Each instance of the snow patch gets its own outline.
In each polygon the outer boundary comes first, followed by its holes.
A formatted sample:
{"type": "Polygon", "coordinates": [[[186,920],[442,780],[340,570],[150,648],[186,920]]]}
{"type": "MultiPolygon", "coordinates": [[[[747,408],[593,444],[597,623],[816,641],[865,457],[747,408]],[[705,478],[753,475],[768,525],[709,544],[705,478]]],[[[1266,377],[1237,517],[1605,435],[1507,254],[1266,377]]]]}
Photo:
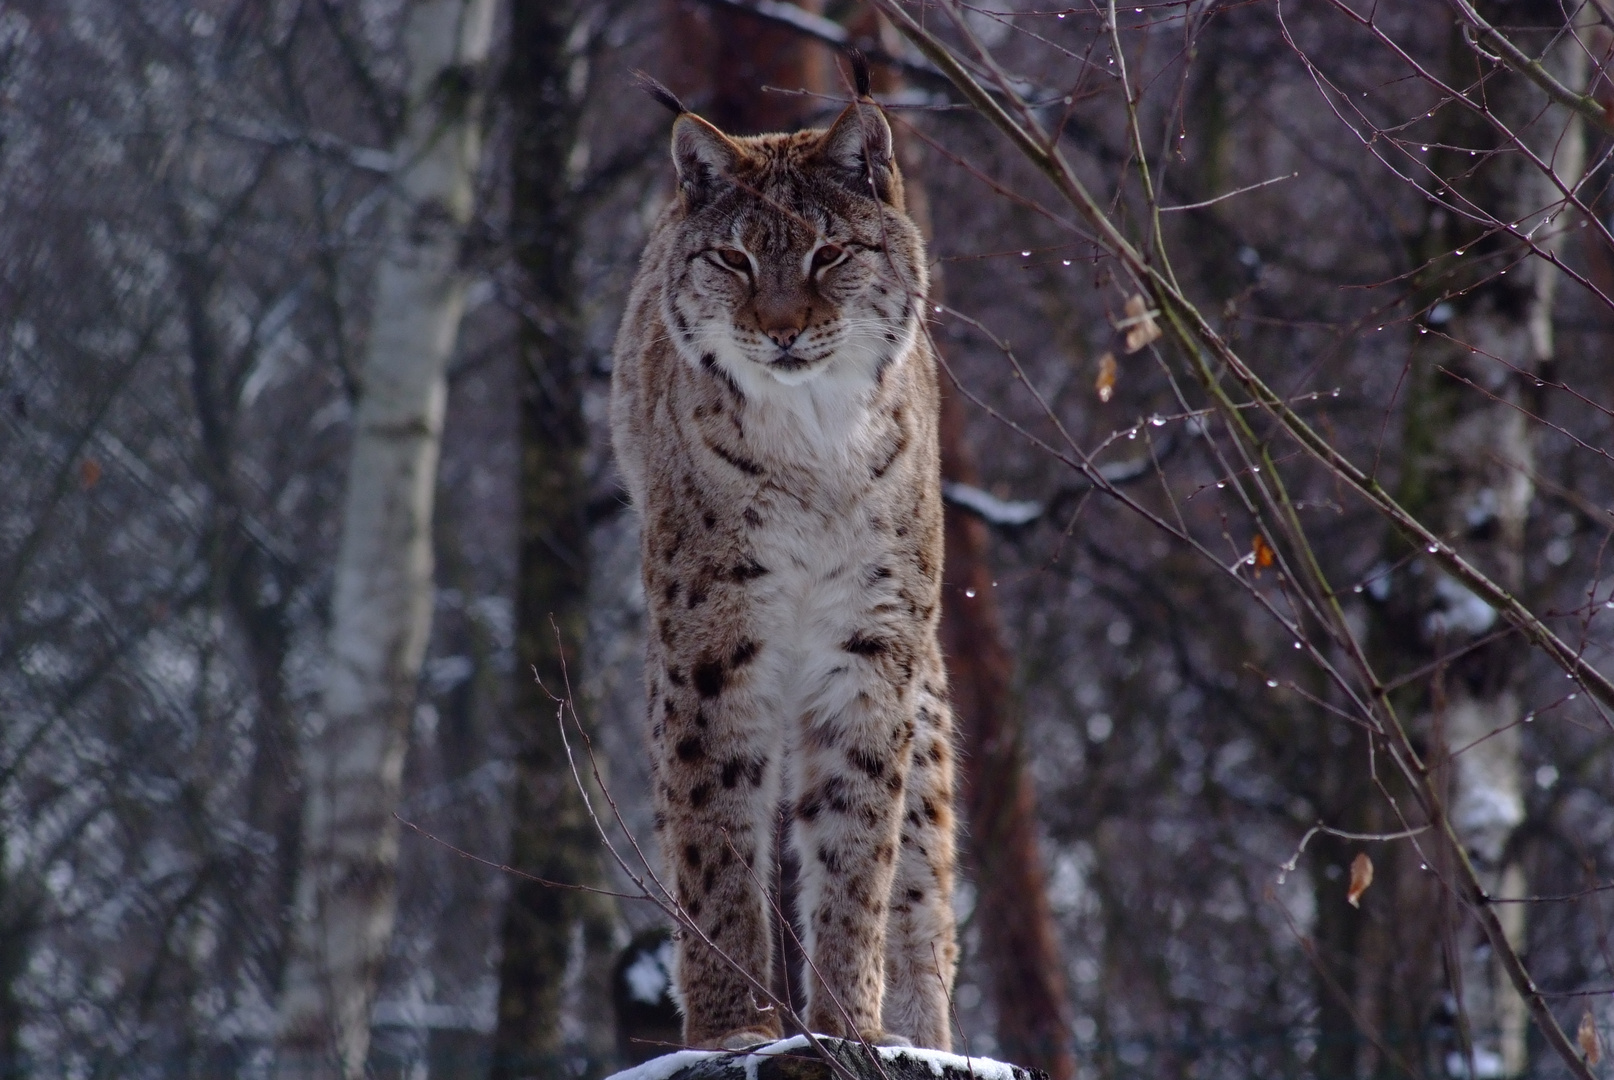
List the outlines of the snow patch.
{"type": "MultiPolygon", "coordinates": [[[[1473,1047],[1473,1080],[1495,1080],[1505,1075],[1505,1064],[1500,1054],[1480,1047],[1473,1047]]],[[[1459,1052],[1449,1052],[1445,1061],[1447,1073],[1450,1077],[1467,1079],[1470,1073],[1467,1059],[1459,1052]]]]}
{"type": "Polygon", "coordinates": [[[658,951],[641,953],[623,973],[632,999],[652,1005],[659,1003],[667,992],[670,984],[667,963],[672,944],[668,941],[658,951]]]}
{"type": "Polygon", "coordinates": [[[609,1080],[667,1080],[681,1070],[726,1055],[723,1051],[681,1050],[659,1057],[616,1074],[609,1080]]]}
{"type": "Polygon", "coordinates": [[[1028,524],[1042,515],[1044,508],[1040,502],[1025,500],[1003,500],[977,487],[955,482],[944,482],[943,493],[945,500],[975,513],[991,524],[1002,526],[1019,526],[1028,524]]]}
{"type": "Polygon", "coordinates": [[[1432,613],[1427,617],[1426,628],[1431,635],[1453,630],[1474,634],[1484,633],[1496,622],[1497,612],[1485,601],[1454,578],[1443,575],[1435,581],[1435,592],[1444,605],[1443,609],[1432,613]]]}
{"type": "Polygon", "coordinates": [[[926,1062],[934,1076],[941,1077],[949,1069],[972,1076],[976,1080],[1015,1080],[1017,1070],[1010,1064],[990,1059],[963,1056],[936,1050],[913,1048],[891,1047],[878,1049],[882,1059],[893,1061],[905,1058],[926,1062]]]}
{"type": "Polygon", "coordinates": [[[1465,835],[1494,832],[1506,835],[1522,823],[1524,813],[1521,799],[1515,791],[1505,788],[1473,784],[1460,793],[1452,817],[1460,832],[1465,835]]]}

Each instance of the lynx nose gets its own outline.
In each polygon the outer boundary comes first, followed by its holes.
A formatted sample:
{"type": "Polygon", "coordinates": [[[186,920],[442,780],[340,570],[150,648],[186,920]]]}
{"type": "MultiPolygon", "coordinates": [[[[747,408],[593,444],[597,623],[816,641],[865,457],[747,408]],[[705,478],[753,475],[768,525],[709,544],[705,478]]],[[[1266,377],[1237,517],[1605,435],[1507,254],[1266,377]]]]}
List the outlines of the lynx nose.
{"type": "Polygon", "coordinates": [[[798,340],[808,324],[810,313],[810,302],[796,290],[775,289],[766,291],[755,300],[753,309],[758,328],[782,350],[787,350],[798,340]]]}

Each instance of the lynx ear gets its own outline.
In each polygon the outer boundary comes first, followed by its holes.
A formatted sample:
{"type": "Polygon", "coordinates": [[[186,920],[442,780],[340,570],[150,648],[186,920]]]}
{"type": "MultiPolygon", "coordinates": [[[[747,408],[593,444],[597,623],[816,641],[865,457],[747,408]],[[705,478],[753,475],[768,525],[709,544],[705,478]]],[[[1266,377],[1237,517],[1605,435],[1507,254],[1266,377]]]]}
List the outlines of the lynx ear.
{"type": "Polygon", "coordinates": [[[848,106],[825,135],[821,153],[824,160],[838,171],[847,184],[860,193],[869,193],[872,181],[874,195],[883,201],[901,207],[902,195],[893,155],[893,139],[891,130],[881,110],[874,103],[861,101],[848,106]]]}
{"type": "Polygon", "coordinates": [[[673,126],[672,152],[681,190],[691,204],[703,202],[732,174],[740,156],[740,149],[714,126],[691,113],[686,112],[678,117],[673,126]]]}

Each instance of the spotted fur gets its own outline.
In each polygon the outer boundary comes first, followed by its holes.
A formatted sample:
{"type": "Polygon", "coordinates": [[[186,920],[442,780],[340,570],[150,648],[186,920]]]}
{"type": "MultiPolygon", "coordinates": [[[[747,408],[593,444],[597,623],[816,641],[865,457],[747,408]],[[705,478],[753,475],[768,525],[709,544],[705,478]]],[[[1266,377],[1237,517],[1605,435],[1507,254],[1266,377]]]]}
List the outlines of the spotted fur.
{"type": "Polygon", "coordinates": [[[689,1044],[722,1047],[777,1035],[780,1021],[756,999],[740,968],[768,984],[772,962],[763,887],[772,872],[773,813],[782,798],[793,807],[792,840],[801,861],[800,928],[809,959],[807,1024],[820,1033],[950,1046],[947,999],[957,961],[953,917],[952,720],[937,637],[942,546],[936,363],[920,327],[927,279],[922,241],[906,214],[887,122],[872,103],[856,103],[830,129],[732,139],[690,113],[676,119],[672,142],[680,189],[652,232],[616,343],[611,422],[618,460],[643,521],[643,571],[650,625],[646,680],[657,828],[669,886],[700,933],[682,933],[676,967],[689,1044]]]}

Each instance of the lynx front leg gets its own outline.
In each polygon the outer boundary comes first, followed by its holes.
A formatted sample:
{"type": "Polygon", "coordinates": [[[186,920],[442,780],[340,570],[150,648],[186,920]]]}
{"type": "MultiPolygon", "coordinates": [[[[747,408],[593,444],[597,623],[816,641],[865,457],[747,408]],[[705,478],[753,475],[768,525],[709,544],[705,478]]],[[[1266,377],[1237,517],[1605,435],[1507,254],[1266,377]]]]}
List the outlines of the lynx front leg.
{"type": "Polygon", "coordinates": [[[694,926],[679,929],[675,978],[684,1015],[684,1039],[690,1046],[725,1048],[777,1038],[781,1031],[778,1016],[755,991],[747,973],[765,988],[770,982],[771,960],[763,883],[771,873],[773,826],[779,788],[778,764],[781,734],[776,720],[759,709],[756,695],[728,679],[754,655],[755,646],[745,643],[721,660],[706,655],[688,667],[664,660],[658,697],[651,705],[658,835],[669,887],[694,926]]]}
{"type": "Polygon", "coordinates": [[[953,800],[952,713],[938,686],[928,683],[921,695],[909,774],[907,779],[901,839],[887,931],[884,1018],[886,1030],[907,1035],[918,1047],[951,1050],[949,1002],[958,958],[952,901],[955,854],[953,800]]]}
{"type": "Polygon", "coordinates": [[[883,1039],[882,1002],[885,980],[886,923],[897,857],[903,793],[914,726],[897,708],[874,708],[869,694],[857,693],[855,703],[832,716],[809,716],[794,758],[797,773],[794,838],[801,865],[799,898],[810,965],[807,1022],[812,1031],[849,1038],[883,1039]]]}

